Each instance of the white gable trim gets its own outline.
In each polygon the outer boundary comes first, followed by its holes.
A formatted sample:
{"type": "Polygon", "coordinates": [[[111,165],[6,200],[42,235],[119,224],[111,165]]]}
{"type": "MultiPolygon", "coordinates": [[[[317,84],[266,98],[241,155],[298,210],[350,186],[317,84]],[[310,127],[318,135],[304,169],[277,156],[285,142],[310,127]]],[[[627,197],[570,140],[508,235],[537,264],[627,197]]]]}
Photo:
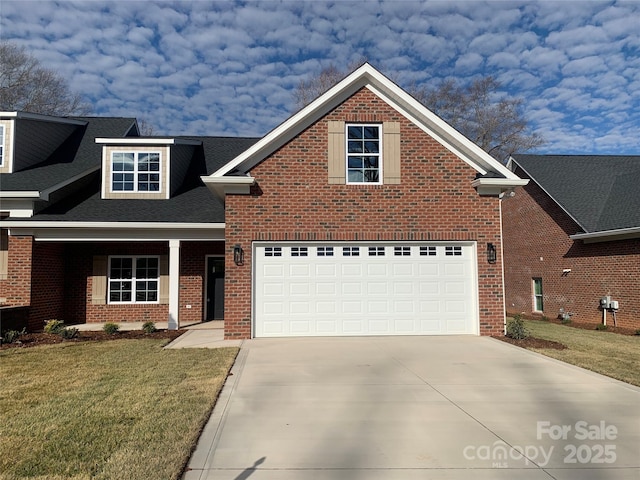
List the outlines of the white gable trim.
{"type": "Polygon", "coordinates": [[[388,103],[407,118],[437,140],[483,175],[489,172],[494,172],[504,176],[506,180],[520,180],[516,175],[421,104],[398,86],[367,63],[360,67],[322,95],[281,124],[247,150],[209,176],[220,177],[226,175],[236,169],[247,171],[259,162],[347,99],[361,88],[366,87],[388,103]]]}

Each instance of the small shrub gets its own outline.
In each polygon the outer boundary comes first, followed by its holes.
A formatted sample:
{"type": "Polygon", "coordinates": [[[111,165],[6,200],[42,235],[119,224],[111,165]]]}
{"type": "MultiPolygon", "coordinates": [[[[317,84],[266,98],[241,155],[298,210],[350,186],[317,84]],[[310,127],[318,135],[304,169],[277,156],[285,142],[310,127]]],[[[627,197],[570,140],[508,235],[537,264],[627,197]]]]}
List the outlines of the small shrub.
{"type": "Polygon", "coordinates": [[[103,327],[103,331],[107,333],[108,334],[112,335],[116,334],[119,330],[119,325],[115,323],[110,322],[106,322],[103,327]]]}
{"type": "Polygon", "coordinates": [[[600,324],[596,325],[595,329],[599,331],[606,331],[608,328],[608,326],[603,324],[600,324]]]}
{"type": "Polygon", "coordinates": [[[150,321],[148,321],[143,324],[142,329],[144,332],[148,334],[153,333],[157,331],[157,329],[154,322],[150,321]]]}
{"type": "Polygon", "coordinates": [[[59,334],[61,330],[65,329],[64,328],[64,322],[59,320],[52,319],[52,320],[47,321],[45,325],[44,330],[45,333],[54,334],[59,334]]]}
{"type": "Polygon", "coordinates": [[[67,327],[69,328],[63,328],[63,329],[59,331],[59,335],[64,339],[72,339],[77,338],[79,334],[79,330],[77,328],[71,327],[67,327]]]}
{"type": "Polygon", "coordinates": [[[513,319],[507,324],[507,329],[506,336],[518,340],[524,339],[530,336],[529,331],[525,328],[522,316],[518,314],[519,315],[514,315],[513,319]]]}
{"type": "Polygon", "coordinates": [[[546,316],[544,314],[541,318],[542,321],[548,322],[549,320],[550,319],[546,316]]]}
{"type": "Polygon", "coordinates": [[[23,331],[11,330],[5,331],[5,332],[3,336],[3,342],[8,343],[13,343],[17,342],[22,335],[26,334],[26,329],[21,330],[23,331]]]}
{"type": "Polygon", "coordinates": [[[640,336],[640,329],[637,329],[635,332],[636,337],[637,336],[640,336]]]}

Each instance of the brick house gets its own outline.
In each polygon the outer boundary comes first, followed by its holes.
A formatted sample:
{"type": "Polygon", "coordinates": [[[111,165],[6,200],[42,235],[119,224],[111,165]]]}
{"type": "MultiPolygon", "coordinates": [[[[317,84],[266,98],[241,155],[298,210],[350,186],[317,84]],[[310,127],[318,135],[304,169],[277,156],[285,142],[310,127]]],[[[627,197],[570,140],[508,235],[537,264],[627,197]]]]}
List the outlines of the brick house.
{"type": "Polygon", "coordinates": [[[507,191],[526,183],[432,113],[367,63],[261,139],[212,137],[139,137],[135,119],[57,118],[11,112],[0,113],[4,154],[0,190],[4,257],[0,285],[4,305],[24,309],[33,329],[49,318],[62,318],[68,323],[115,321],[168,321],[172,329],[185,322],[224,318],[226,338],[281,336],[476,334],[489,335],[503,333],[505,309],[502,276],[501,197],[507,191]]]}
{"type": "Polygon", "coordinates": [[[608,156],[514,155],[509,165],[519,177],[531,179],[529,184],[516,189],[514,197],[505,197],[503,204],[503,223],[506,303],[508,312],[553,318],[571,314],[573,321],[597,324],[604,321],[613,325],[614,317],[618,326],[640,329],[640,190],[636,185],[640,174],[640,156],[608,156]],[[619,304],[615,311],[610,305],[601,306],[601,299],[608,297],[619,304]]]}

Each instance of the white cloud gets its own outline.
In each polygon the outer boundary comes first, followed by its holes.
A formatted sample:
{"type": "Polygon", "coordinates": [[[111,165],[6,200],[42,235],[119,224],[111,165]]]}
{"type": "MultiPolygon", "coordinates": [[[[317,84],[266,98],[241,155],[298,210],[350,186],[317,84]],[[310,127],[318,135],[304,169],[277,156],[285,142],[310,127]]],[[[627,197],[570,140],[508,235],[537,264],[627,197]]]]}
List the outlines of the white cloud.
{"type": "Polygon", "coordinates": [[[98,115],[142,116],[164,134],[216,134],[263,135],[292,113],[292,91],[300,80],[332,63],[341,69],[364,56],[402,85],[453,78],[463,82],[491,73],[503,84],[506,94],[522,97],[531,125],[549,137],[545,151],[561,152],[577,148],[638,148],[622,140],[626,133],[637,138],[640,106],[640,36],[637,29],[640,3],[560,2],[413,1],[259,1],[245,2],[219,1],[173,2],[161,0],[114,2],[103,0],[70,2],[3,0],[0,27],[3,38],[29,49],[45,66],[56,70],[68,79],[71,88],[88,97],[98,115]]]}

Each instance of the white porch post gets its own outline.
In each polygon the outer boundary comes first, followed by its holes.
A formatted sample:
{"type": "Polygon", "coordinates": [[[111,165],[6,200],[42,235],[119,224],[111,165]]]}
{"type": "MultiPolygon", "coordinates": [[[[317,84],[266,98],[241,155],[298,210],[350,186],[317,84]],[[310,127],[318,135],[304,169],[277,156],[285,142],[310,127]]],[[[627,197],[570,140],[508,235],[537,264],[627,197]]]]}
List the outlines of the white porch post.
{"type": "Polygon", "coordinates": [[[170,330],[177,330],[179,327],[179,290],[180,240],[169,240],[169,305],[168,328],[170,330]]]}

